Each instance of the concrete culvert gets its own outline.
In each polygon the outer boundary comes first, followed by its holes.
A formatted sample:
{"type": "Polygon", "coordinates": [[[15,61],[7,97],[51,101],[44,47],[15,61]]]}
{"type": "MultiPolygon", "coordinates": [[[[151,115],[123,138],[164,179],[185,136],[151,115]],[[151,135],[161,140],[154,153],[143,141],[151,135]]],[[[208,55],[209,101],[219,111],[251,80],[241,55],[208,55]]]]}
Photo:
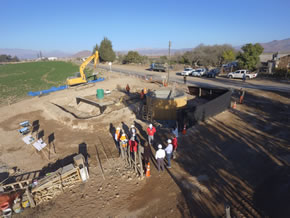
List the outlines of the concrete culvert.
{"type": "Polygon", "coordinates": [[[174,89],[163,88],[158,90],[152,91],[147,94],[147,97],[146,101],[148,109],[152,111],[152,115],[153,119],[158,120],[176,120],[176,113],[177,109],[181,108],[186,106],[187,102],[187,97],[185,93],[182,90],[174,89]]]}

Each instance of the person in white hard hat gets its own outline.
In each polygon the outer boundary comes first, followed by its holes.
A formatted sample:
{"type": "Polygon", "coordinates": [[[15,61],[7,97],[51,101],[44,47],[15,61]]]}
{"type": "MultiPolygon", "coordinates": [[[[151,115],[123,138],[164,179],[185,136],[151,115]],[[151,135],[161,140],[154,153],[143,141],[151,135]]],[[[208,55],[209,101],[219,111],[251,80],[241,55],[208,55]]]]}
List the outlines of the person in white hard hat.
{"type": "Polygon", "coordinates": [[[158,170],[160,173],[160,165],[163,172],[164,170],[164,165],[165,151],[166,150],[162,149],[162,145],[160,143],[158,146],[158,149],[155,155],[155,157],[157,161],[158,166],[158,170]]]}
{"type": "Polygon", "coordinates": [[[166,168],[171,168],[171,158],[173,150],[172,140],[170,139],[169,138],[167,142],[168,144],[166,148],[165,147],[166,156],[168,164],[168,167],[166,168]]]}
{"type": "Polygon", "coordinates": [[[136,129],[134,125],[131,125],[130,131],[131,137],[132,138],[133,136],[136,141],[136,129]]]}
{"type": "Polygon", "coordinates": [[[151,146],[152,144],[154,139],[154,135],[156,132],[156,128],[151,124],[149,124],[149,127],[147,129],[148,138],[148,142],[151,146]]]}

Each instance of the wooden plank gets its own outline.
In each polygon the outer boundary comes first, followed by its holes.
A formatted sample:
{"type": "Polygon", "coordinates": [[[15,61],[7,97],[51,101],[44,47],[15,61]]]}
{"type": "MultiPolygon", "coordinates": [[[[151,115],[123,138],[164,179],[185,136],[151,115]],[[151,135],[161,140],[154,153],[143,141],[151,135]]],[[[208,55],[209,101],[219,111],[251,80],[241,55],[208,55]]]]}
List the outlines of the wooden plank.
{"type": "Polygon", "coordinates": [[[99,156],[98,150],[96,145],[95,144],[96,153],[97,153],[96,157],[99,163],[100,168],[102,173],[103,179],[105,180],[104,172],[103,169],[99,156]]]}
{"type": "MultiPolygon", "coordinates": [[[[139,146],[138,153],[139,159],[140,169],[140,173],[142,179],[143,177],[143,167],[142,158],[141,154],[142,152],[140,148],[142,146],[139,146]]],[[[142,147],[143,148],[143,152],[144,152],[144,148],[142,147]]]]}
{"type": "Polygon", "coordinates": [[[31,207],[34,208],[36,205],[34,200],[28,188],[29,187],[26,187],[26,191],[25,192],[29,201],[31,207]]]}

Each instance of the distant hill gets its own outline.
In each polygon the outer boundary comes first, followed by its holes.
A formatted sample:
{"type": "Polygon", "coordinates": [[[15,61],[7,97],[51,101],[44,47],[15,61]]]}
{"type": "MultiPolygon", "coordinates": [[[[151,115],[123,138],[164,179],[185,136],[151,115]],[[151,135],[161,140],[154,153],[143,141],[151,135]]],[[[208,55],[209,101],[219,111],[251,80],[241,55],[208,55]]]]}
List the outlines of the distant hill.
{"type": "MultiPolygon", "coordinates": [[[[2,49],[0,47],[0,54],[4,54],[14,56],[16,56],[20,59],[33,59],[37,58],[37,53],[38,55],[40,51],[36,50],[26,49],[4,49],[6,48],[2,49]]],[[[44,58],[45,57],[67,57],[71,55],[71,54],[64,52],[56,50],[54,51],[41,51],[44,58]]]]}
{"type": "Polygon", "coordinates": [[[264,51],[265,53],[278,52],[290,52],[290,38],[282,40],[276,40],[266,43],[259,43],[264,47],[264,51]]]}
{"type": "Polygon", "coordinates": [[[77,58],[82,58],[87,57],[93,54],[92,53],[92,52],[88,50],[85,50],[78,52],[70,57],[77,58]]]}

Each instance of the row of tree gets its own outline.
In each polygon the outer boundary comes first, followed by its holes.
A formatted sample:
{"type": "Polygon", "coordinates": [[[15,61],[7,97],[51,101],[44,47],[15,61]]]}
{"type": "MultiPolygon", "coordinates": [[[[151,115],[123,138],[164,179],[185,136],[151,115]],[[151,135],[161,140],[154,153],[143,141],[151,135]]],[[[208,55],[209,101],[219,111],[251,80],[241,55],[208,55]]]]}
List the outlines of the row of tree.
{"type": "Polygon", "coordinates": [[[259,57],[263,51],[263,47],[258,43],[256,44],[248,44],[244,45],[241,49],[243,51],[236,51],[232,46],[228,45],[216,45],[212,46],[200,45],[191,51],[188,51],[181,55],[175,55],[172,59],[173,63],[185,64],[193,66],[218,67],[233,61],[238,61],[239,68],[243,68],[251,70],[254,70],[258,68],[260,61],[259,57]]]}
{"type": "Polygon", "coordinates": [[[18,62],[19,61],[18,57],[15,56],[13,57],[9,55],[0,55],[0,62],[18,62]]]}
{"type": "MultiPolygon", "coordinates": [[[[225,45],[215,45],[211,46],[207,45],[200,45],[190,51],[188,51],[183,54],[177,54],[170,58],[170,60],[165,56],[161,56],[157,61],[162,63],[177,64],[184,64],[196,67],[198,66],[211,67],[219,67],[227,63],[237,60],[239,67],[251,70],[257,69],[259,62],[259,56],[263,51],[263,47],[259,43],[255,44],[248,44],[244,45],[241,49],[242,51],[237,52],[231,45],[223,44],[225,45]]],[[[116,60],[116,55],[112,47],[112,42],[106,37],[104,37],[99,46],[96,44],[93,50],[93,54],[97,49],[99,52],[100,60],[103,62],[112,62],[116,60]]],[[[119,54],[117,59],[119,63],[125,64],[132,63],[141,63],[145,64],[149,62],[154,62],[146,56],[141,55],[136,51],[130,51],[125,55],[119,54]]]]}

